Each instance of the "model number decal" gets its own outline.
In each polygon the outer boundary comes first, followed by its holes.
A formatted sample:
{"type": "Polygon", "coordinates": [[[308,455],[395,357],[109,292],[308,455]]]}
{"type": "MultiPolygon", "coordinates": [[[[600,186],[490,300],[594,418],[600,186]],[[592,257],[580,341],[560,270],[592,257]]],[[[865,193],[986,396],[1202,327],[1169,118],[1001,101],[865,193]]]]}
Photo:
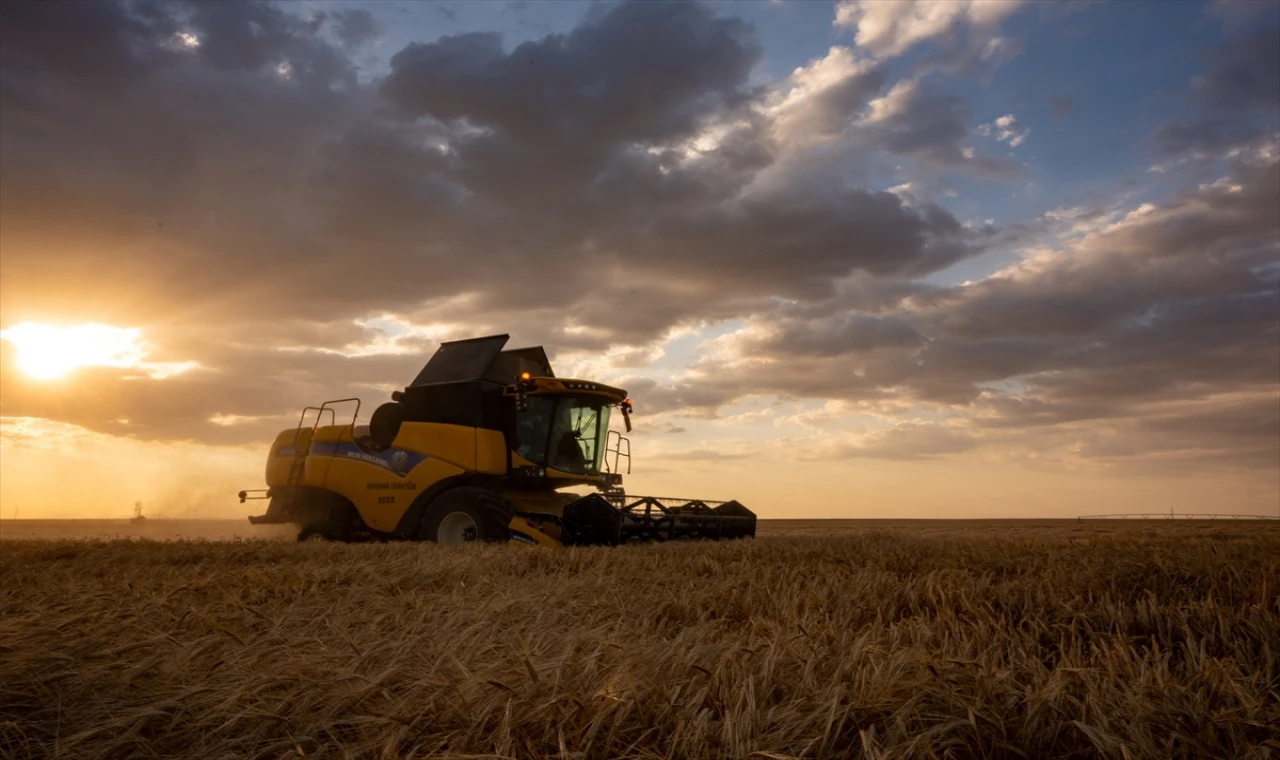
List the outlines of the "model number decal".
{"type": "Polygon", "coordinates": [[[379,504],[391,504],[395,502],[396,498],[395,496],[379,496],[377,502],[379,504]]]}
{"type": "Polygon", "coordinates": [[[416,483],[409,481],[403,482],[373,482],[367,483],[367,490],[416,490],[416,483]]]}

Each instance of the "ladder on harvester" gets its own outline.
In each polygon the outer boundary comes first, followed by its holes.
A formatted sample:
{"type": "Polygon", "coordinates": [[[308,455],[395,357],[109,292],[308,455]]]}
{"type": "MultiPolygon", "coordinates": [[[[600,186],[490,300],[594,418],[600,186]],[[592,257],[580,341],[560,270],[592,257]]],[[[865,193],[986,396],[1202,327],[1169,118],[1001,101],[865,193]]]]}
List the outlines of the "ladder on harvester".
{"type": "Polygon", "coordinates": [[[298,488],[305,474],[306,452],[298,451],[298,442],[303,424],[309,411],[316,411],[316,418],[308,442],[308,450],[322,421],[323,413],[327,411],[330,415],[330,425],[336,425],[336,411],[331,405],[350,402],[356,402],[351,425],[351,435],[354,442],[354,431],[361,403],[359,398],[352,397],[322,402],[321,407],[305,407],[300,417],[299,423],[296,429],[293,446],[295,452],[286,481],[288,489],[286,497],[287,501],[287,506],[291,506],[298,493],[298,488]]]}
{"type": "MultiPolygon", "coordinates": [[[[319,428],[325,412],[330,413],[330,425],[336,425],[336,411],[331,405],[353,401],[357,404],[352,420],[353,431],[357,419],[361,401],[353,397],[322,402],[320,407],[307,406],[302,410],[292,443],[292,459],[286,481],[283,497],[278,503],[273,498],[272,489],[252,489],[240,491],[238,495],[242,504],[247,500],[262,499],[273,499],[267,510],[272,513],[278,510],[287,511],[292,507],[299,492],[299,488],[305,474],[306,452],[299,450],[299,443],[302,430],[310,412],[316,412],[316,417],[311,432],[313,437],[319,428]]],[[[309,448],[311,439],[307,442],[309,448]]]]}

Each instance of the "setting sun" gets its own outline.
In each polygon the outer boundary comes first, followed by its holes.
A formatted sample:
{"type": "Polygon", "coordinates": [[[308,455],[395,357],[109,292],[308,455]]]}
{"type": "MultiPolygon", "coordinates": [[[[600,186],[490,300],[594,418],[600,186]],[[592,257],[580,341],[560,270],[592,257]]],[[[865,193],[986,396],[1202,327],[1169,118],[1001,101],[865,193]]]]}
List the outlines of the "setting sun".
{"type": "Polygon", "coordinates": [[[144,354],[138,340],[140,332],[137,328],[120,328],[94,323],[66,327],[25,322],[5,330],[0,330],[0,338],[10,342],[17,352],[16,364],[25,374],[38,379],[56,379],[79,367],[92,366],[130,367],[138,365],[144,354]]]}

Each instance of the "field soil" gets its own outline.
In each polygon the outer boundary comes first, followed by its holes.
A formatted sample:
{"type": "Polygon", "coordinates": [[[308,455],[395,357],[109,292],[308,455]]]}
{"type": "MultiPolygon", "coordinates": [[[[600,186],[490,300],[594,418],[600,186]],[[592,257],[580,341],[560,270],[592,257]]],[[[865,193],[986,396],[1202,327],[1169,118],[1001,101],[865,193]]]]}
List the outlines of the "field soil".
{"type": "Polygon", "coordinates": [[[431,544],[296,544],[286,529],[262,533],[245,523],[155,520],[136,526],[124,521],[3,521],[0,544],[0,756],[16,758],[396,758],[423,757],[601,758],[1280,758],[1280,525],[1275,522],[875,521],[764,521],[755,541],[548,550],[513,546],[443,547],[431,544]]]}

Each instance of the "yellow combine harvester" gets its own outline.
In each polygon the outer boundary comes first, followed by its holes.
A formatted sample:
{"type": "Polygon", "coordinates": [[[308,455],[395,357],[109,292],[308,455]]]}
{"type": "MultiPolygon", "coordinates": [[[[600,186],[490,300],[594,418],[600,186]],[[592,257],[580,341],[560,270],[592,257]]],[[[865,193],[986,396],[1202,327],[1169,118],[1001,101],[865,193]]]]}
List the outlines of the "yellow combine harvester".
{"type": "Polygon", "coordinates": [[[267,455],[266,488],[239,492],[240,500],[269,499],[267,514],[249,517],[251,523],[293,523],[301,526],[299,540],[429,540],[443,543],[516,541],[536,545],[615,545],[628,542],[682,538],[728,539],[755,536],[756,516],[739,503],[629,496],[623,491],[620,465],[630,466],[630,440],[608,426],[612,410],[618,409],[629,432],[631,403],[624,390],[591,381],[556,378],[542,347],[506,351],[507,334],[443,343],[413,382],[374,412],[367,427],[358,425],[359,399],[340,399],[304,409],[297,427],[280,432],[267,455]],[[336,422],[336,409],[353,404],[352,425],[323,424],[336,422]],[[579,485],[597,489],[587,496],[559,490],[579,485]]]}

